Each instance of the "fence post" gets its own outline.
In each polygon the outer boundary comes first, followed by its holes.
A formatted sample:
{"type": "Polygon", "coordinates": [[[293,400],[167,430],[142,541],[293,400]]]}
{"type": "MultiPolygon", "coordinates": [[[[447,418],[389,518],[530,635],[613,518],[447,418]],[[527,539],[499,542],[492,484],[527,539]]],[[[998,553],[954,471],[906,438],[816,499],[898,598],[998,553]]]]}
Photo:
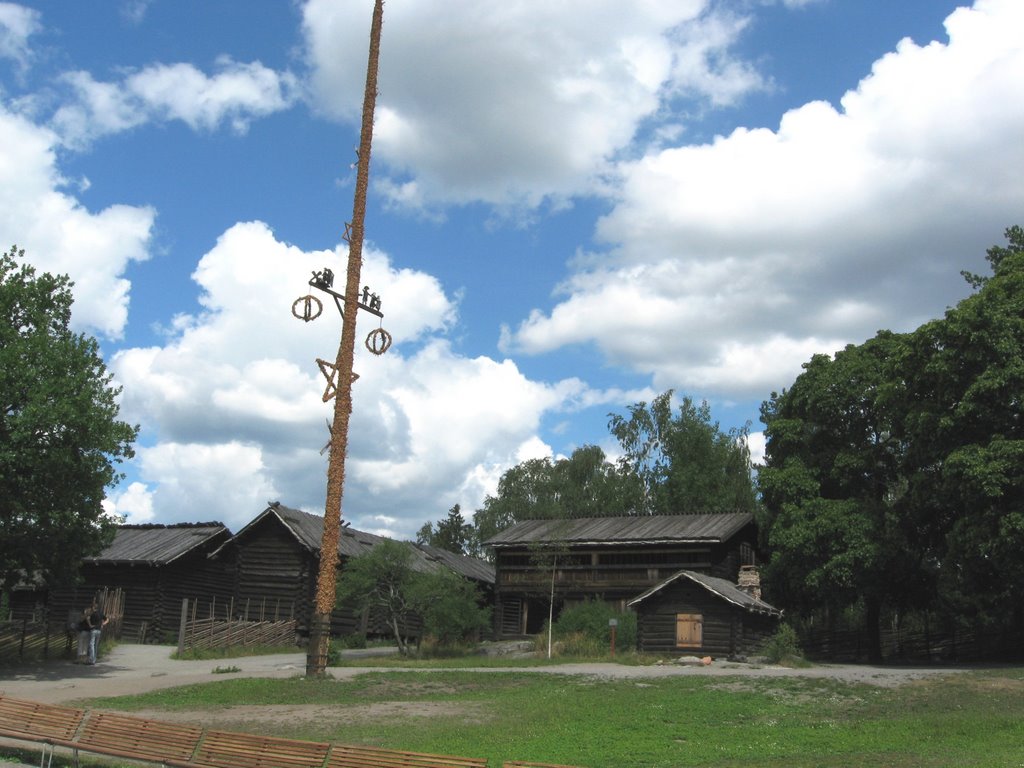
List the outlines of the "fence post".
{"type": "Polygon", "coordinates": [[[188,598],[183,598],[180,618],[178,640],[178,655],[181,656],[184,651],[186,629],[188,614],[188,598]]]}

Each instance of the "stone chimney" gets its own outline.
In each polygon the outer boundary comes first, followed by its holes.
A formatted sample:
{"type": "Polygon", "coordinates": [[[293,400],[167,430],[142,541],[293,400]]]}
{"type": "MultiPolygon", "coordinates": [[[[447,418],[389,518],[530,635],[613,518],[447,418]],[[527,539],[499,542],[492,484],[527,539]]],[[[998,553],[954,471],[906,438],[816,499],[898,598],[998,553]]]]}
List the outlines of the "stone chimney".
{"type": "Polygon", "coordinates": [[[758,567],[754,565],[744,565],[740,567],[737,587],[757,600],[761,601],[761,585],[758,567]]]}

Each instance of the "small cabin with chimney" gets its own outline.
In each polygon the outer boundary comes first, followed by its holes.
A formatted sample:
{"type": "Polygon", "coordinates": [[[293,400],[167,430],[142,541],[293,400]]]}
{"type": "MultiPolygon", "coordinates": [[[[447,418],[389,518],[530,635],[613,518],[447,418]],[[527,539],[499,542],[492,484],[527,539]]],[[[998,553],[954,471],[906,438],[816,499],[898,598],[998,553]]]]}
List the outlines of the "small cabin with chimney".
{"type": "MultiPolygon", "coordinates": [[[[550,597],[553,592],[556,617],[564,608],[589,599],[601,599],[624,611],[635,603],[640,622],[647,611],[667,595],[690,584],[715,605],[706,612],[709,617],[717,616],[717,603],[723,599],[719,593],[727,591],[731,600],[737,597],[720,586],[726,583],[736,590],[741,568],[758,566],[756,525],[750,513],[720,513],[664,516],[613,517],[526,521],[513,525],[484,543],[493,549],[495,568],[495,634],[498,639],[521,637],[539,632],[547,618],[550,597]],[[703,585],[688,578],[671,588],[681,571],[712,580],[703,585]],[[706,585],[712,583],[720,590],[711,592],[706,585]]],[[[708,638],[717,636],[717,629],[708,633],[708,638]]]]}
{"type": "Polygon", "coordinates": [[[731,658],[757,653],[778,627],[781,611],[762,601],[756,569],[752,566],[742,566],[739,583],[683,569],[626,604],[637,613],[637,648],[643,652],[693,655],[731,658]]]}

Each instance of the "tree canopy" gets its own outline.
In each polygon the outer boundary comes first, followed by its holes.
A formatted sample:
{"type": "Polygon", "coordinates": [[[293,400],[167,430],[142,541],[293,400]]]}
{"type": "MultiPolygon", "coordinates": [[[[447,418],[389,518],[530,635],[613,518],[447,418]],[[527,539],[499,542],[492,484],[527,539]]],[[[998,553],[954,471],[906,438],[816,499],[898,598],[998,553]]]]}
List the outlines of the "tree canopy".
{"type": "Polygon", "coordinates": [[[484,504],[474,515],[474,530],[478,552],[483,542],[515,523],[526,520],[659,514],[663,515],[744,511],[753,512],[758,506],[747,439],[748,427],[724,431],[712,420],[708,403],[695,404],[689,397],[683,398],[677,414],[672,413],[673,392],[669,390],[648,403],[642,402],[628,407],[629,417],[610,413],[609,430],[619,440],[623,453],[616,463],[609,461],[601,447],[589,444],[576,449],[569,458],[552,461],[549,457],[528,460],[511,468],[501,477],[496,495],[486,497],[484,504]]]}
{"type": "Polygon", "coordinates": [[[455,504],[449,511],[445,519],[437,521],[436,525],[430,522],[425,523],[417,533],[416,543],[432,546],[458,554],[468,554],[472,546],[472,525],[466,522],[461,515],[461,509],[459,504],[455,504]]]}
{"type": "Polygon", "coordinates": [[[976,292],[938,318],[905,335],[883,331],[861,345],[850,345],[834,356],[816,355],[788,390],[772,396],[761,408],[766,430],[766,466],[758,473],[764,506],[760,529],[772,555],[767,578],[776,602],[806,615],[821,608],[860,608],[877,654],[878,623],[883,606],[897,612],[932,606],[958,621],[1024,624],[1024,566],[1019,555],[1024,539],[1024,230],[1014,226],[1006,231],[1009,246],[988,249],[991,277],[963,273],[976,292]]]}
{"type": "Polygon", "coordinates": [[[8,586],[22,578],[40,576],[60,583],[73,580],[83,557],[98,553],[112,536],[115,522],[103,512],[104,492],[121,478],[115,466],[132,455],[138,428],[119,420],[118,394],[93,338],[70,331],[73,284],[68,277],[39,274],[23,261],[24,253],[14,248],[0,256],[0,498],[0,587],[8,586]]]}
{"type": "Polygon", "coordinates": [[[649,405],[642,402],[629,407],[629,417],[611,414],[609,427],[624,451],[619,467],[622,473],[639,479],[641,494],[637,502],[637,513],[665,515],[722,512],[755,512],[757,504],[748,444],[749,426],[723,432],[718,423],[712,421],[708,402],[697,404],[689,397],[683,397],[676,415],[672,413],[673,390],[669,390],[655,398],[649,405]]]}
{"type": "Polygon", "coordinates": [[[476,540],[481,543],[515,523],[531,519],[550,519],[622,515],[633,511],[638,497],[638,485],[635,478],[609,462],[600,446],[588,445],[576,449],[569,458],[553,461],[548,458],[526,460],[506,471],[500,479],[496,495],[487,497],[482,508],[474,514],[476,540]]]}
{"type": "Polygon", "coordinates": [[[443,646],[455,643],[473,635],[490,625],[490,610],[481,606],[475,584],[444,568],[428,574],[415,569],[412,544],[390,540],[384,540],[366,552],[348,561],[340,576],[336,588],[336,597],[339,604],[374,610],[389,627],[401,653],[408,654],[410,650],[404,630],[411,618],[416,617],[422,620],[424,630],[435,637],[443,646]]]}

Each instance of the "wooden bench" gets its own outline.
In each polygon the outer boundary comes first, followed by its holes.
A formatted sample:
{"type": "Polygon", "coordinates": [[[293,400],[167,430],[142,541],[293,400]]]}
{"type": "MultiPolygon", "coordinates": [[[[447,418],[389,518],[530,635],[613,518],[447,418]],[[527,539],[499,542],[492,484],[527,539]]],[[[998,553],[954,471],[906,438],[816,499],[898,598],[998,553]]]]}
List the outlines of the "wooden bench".
{"type": "Polygon", "coordinates": [[[0,696],[0,736],[44,745],[41,757],[41,766],[45,763],[48,752],[51,762],[55,745],[70,746],[85,716],[85,710],[17,699],[6,696],[0,696]]]}
{"type": "Polygon", "coordinates": [[[92,710],[89,714],[81,734],[74,742],[73,747],[78,750],[164,764],[189,762],[199,744],[203,729],[197,726],[164,722],[107,712],[92,710]]]}
{"type": "Polygon", "coordinates": [[[432,754],[357,745],[334,744],[332,748],[325,768],[487,768],[488,764],[487,760],[482,758],[472,758],[432,754]]]}
{"type": "Polygon", "coordinates": [[[253,734],[207,730],[204,735],[193,757],[187,762],[168,761],[172,764],[186,767],[199,766],[206,768],[322,768],[330,746],[326,743],[287,739],[253,734]]]}

